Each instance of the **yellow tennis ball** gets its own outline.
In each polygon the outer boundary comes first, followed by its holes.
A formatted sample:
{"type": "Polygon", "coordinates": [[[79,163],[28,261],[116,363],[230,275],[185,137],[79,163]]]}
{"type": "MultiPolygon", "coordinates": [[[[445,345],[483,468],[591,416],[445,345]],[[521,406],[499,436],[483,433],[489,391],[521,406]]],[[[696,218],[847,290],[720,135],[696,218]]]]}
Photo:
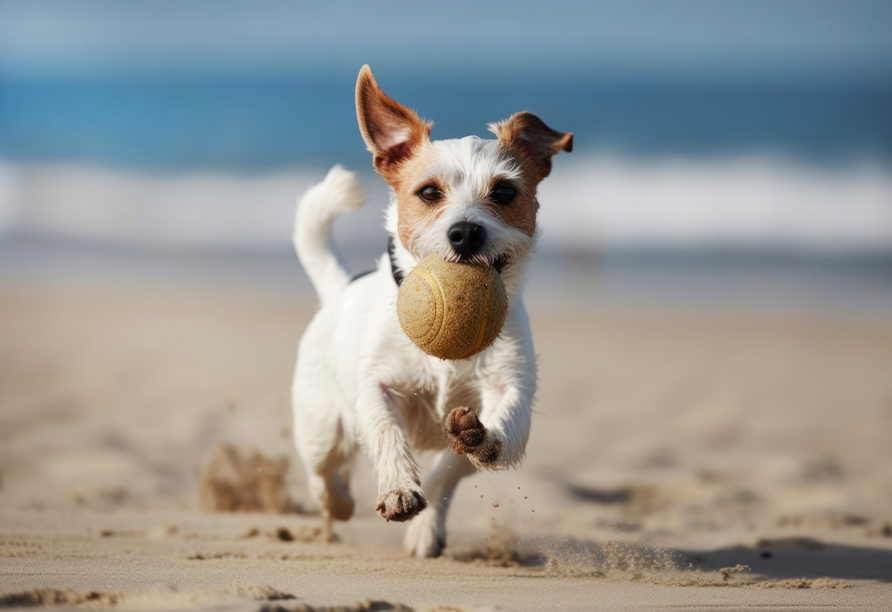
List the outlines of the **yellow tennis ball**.
{"type": "Polygon", "coordinates": [[[463,263],[450,263],[433,253],[417,265],[405,278],[400,287],[397,300],[397,313],[403,332],[423,351],[435,357],[451,360],[466,359],[489,347],[499,334],[507,316],[508,302],[506,290],[498,272],[491,266],[482,266],[463,263]]]}

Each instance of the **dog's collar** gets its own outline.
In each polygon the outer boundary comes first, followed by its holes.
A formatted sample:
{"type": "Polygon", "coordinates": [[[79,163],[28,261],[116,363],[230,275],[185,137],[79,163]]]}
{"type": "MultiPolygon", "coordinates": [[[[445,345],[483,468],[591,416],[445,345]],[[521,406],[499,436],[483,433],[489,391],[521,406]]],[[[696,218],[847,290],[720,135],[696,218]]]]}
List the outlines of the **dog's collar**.
{"type": "Polygon", "coordinates": [[[392,236],[388,236],[388,250],[391,266],[392,276],[398,287],[401,286],[404,279],[404,275],[397,265],[395,255],[395,244],[392,236]]]}

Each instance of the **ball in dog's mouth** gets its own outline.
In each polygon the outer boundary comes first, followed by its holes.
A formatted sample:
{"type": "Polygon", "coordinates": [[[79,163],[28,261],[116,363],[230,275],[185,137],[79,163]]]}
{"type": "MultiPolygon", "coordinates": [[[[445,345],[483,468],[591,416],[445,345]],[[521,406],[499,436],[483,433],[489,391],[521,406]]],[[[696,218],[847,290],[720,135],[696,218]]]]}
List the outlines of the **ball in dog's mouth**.
{"type": "Polygon", "coordinates": [[[419,263],[405,278],[400,287],[397,299],[397,312],[400,324],[404,332],[416,346],[428,354],[446,360],[466,359],[489,347],[498,336],[507,316],[508,304],[507,292],[498,271],[494,265],[475,265],[471,263],[453,263],[445,261],[437,254],[432,254],[419,263]]]}

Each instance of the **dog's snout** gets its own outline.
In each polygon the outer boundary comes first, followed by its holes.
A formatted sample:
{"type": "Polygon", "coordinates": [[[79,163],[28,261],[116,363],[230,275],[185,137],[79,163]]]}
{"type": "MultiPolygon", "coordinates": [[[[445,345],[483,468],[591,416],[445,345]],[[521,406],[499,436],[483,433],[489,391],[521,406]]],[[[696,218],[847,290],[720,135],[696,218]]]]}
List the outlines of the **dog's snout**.
{"type": "Polygon", "coordinates": [[[484,227],[480,225],[467,222],[457,222],[449,228],[447,236],[455,252],[461,257],[468,257],[478,252],[484,243],[486,238],[486,231],[484,227]]]}

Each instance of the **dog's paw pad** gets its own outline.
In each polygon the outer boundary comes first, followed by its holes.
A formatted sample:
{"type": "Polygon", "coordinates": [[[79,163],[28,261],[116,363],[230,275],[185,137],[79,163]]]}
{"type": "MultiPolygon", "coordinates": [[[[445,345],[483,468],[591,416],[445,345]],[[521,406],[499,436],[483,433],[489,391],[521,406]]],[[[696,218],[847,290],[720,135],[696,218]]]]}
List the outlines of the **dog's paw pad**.
{"type": "Polygon", "coordinates": [[[426,508],[427,504],[426,500],[420,491],[404,490],[394,490],[380,496],[376,511],[384,518],[388,521],[393,521],[402,522],[410,520],[420,512],[426,508]]]}
{"type": "Polygon", "coordinates": [[[476,413],[467,407],[460,407],[452,410],[447,417],[445,425],[446,432],[451,436],[450,450],[457,454],[465,454],[483,443],[486,438],[486,429],[477,417],[476,413]]]}
{"type": "Polygon", "coordinates": [[[498,459],[501,453],[501,442],[497,439],[490,438],[485,443],[473,448],[470,454],[473,462],[481,466],[485,466],[494,462],[498,459]]]}
{"type": "Polygon", "coordinates": [[[480,445],[484,440],[486,436],[486,431],[482,427],[465,430],[460,433],[459,437],[464,445],[470,447],[475,447],[480,445]]]}

